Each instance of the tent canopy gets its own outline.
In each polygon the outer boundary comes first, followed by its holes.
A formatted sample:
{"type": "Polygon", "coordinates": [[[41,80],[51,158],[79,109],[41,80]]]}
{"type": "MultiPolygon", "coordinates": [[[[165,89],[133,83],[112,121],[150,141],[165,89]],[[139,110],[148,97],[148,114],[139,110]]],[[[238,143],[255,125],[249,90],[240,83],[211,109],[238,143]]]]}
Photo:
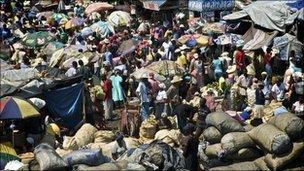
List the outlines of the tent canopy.
{"type": "Polygon", "coordinates": [[[189,0],[188,6],[189,10],[202,12],[202,11],[206,12],[205,11],[225,10],[232,10],[235,5],[235,0],[189,0]]]}
{"type": "Polygon", "coordinates": [[[257,1],[247,6],[241,11],[230,14],[223,17],[224,20],[237,20],[249,16],[254,23],[267,29],[273,30],[277,30],[281,32],[285,32],[285,26],[293,23],[295,18],[297,17],[298,13],[293,13],[290,7],[288,7],[285,3],[281,2],[269,1],[257,1]]]}

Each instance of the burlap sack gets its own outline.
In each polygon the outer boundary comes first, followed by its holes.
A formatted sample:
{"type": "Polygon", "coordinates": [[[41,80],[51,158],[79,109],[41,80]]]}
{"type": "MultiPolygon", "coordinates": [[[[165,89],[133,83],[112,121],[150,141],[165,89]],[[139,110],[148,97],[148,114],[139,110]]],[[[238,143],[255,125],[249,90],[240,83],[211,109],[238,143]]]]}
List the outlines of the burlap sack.
{"type": "Polygon", "coordinates": [[[111,131],[103,130],[99,130],[101,131],[97,131],[94,135],[94,143],[107,143],[111,142],[115,140],[115,134],[111,131]]]}
{"type": "Polygon", "coordinates": [[[248,134],[257,144],[260,147],[266,150],[270,153],[275,154],[282,154],[287,152],[291,149],[292,145],[290,139],[287,134],[283,132],[274,126],[270,124],[262,124],[248,132],[248,134]]]}
{"type": "Polygon", "coordinates": [[[280,130],[285,132],[292,140],[296,140],[303,139],[304,137],[304,120],[303,120],[295,115],[295,114],[290,113],[286,112],[288,113],[283,113],[279,115],[272,117],[268,122],[268,123],[273,125],[280,129],[280,130]]]}
{"type": "Polygon", "coordinates": [[[229,115],[222,112],[213,112],[215,113],[208,114],[206,118],[206,124],[209,126],[214,126],[222,133],[220,134],[225,134],[231,132],[244,132],[244,128],[242,126],[238,121],[234,119],[230,116],[229,115]]]}
{"type": "Polygon", "coordinates": [[[246,133],[247,132],[251,130],[255,127],[249,124],[247,124],[244,126],[243,127],[246,133]]]}
{"type": "Polygon", "coordinates": [[[225,156],[225,160],[226,159],[233,161],[247,161],[255,159],[261,157],[262,155],[258,149],[254,148],[243,148],[241,149],[237,152],[230,155],[225,156]]]}
{"type": "Polygon", "coordinates": [[[293,147],[292,149],[289,153],[279,156],[278,156],[271,154],[267,154],[265,157],[265,161],[269,167],[273,169],[273,170],[277,170],[281,169],[286,165],[289,163],[290,163],[300,155],[304,150],[304,143],[302,140],[301,142],[297,142],[293,143],[293,147]]]}
{"type": "Polygon", "coordinates": [[[260,169],[261,170],[266,171],[271,170],[267,165],[265,161],[265,156],[261,156],[263,157],[258,158],[255,160],[254,161],[255,165],[259,167],[260,169]]]}
{"type": "Polygon", "coordinates": [[[239,162],[241,163],[237,163],[230,165],[226,166],[214,167],[208,170],[212,170],[216,171],[220,170],[229,171],[227,170],[232,171],[242,171],[247,170],[254,171],[258,171],[261,169],[257,166],[256,166],[254,162],[239,162]]]}
{"type": "Polygon", "coordinates": [[[216,143],[218,144],[209,145],[206,147],[205,152],[205,153],[208,157],[209,158],[218,158],[219,153],[222,151],[222,148],[220,143],[216,143]]]}
{"type": "Polygon", "coordinates": [[[59,148],[58,147],[55,151],[58,153],[60,157],[62,157],[67,154],[73,151],[74,150],[67,150],[59,148]]]}
{"type": "Polygon", "coordinates": [[[138,147],[142,144],[141,141],[135,138],[127,137],[129,138],[124,138],[124,139],[127,149],[133,148],[137,148],[138,147]]]}
{"type": "Polygon", "coordinates": [[[222,136],[219,130],[214,127],[215,126],[212,126],[208,127],[208,128],[204,130],[203,134],[204,140],[212,144],[217,143],[219,143],[221,140],[222,136]]]}
{"type": "Polygon", "coordinates": [[[64,150],[77,150],[78,148],[77,142],[76,141],[74,137],[64,136],[64,138],[62,146],[64,150]]]}
{"type": "Polygon", "coordinates": [[[80,148],[88,144],[93,142],[94,140],[94,134],[98,131],[95,127],[90,124],[86,124],[88,123],[85,124],[78,130],[74,136],[76,142],[79,148],[80,148]]]}
{"type": "Polygon", "coordinates": [[[179,130],[175,130],[161,129],[163,130],[159,130],[155,135],[155,139],[154,137],[155,140],[160,140],[168,144],[173,147],[173,146],[181,144],[180,143],[180,139],[181,141],[182,136],[181,132],[179,130]]]}
{"type": "Polygon", "coordinates": [[[237,152],[241,149],[243,148],[252,147],[255,145],[254,143],[247,133],[243,132],[232,132],[223,136],[222,140],[221,138],[221,144],[224,151],[225,149],[226,154],[231,154],[237,152]]]}
{"type": "Polygon", "coordinates": [[[139,131],[140,138],[147,139],[153,139],[155,134],[157,131],[157,120],[156,122],[155,118],[149,118],[147,119],[143,122],[142,123],[140,127],[140,133],[139,131]]]}

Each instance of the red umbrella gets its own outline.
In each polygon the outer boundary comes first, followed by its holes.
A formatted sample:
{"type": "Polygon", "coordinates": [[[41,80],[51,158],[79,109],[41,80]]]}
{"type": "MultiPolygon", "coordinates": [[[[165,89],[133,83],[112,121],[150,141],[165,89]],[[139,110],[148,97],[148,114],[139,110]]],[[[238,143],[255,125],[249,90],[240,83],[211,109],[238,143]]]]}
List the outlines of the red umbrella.
{"type": "Polygon", "coordinates": [[[86,15],[87,14],[90,14],[94,12],[98,12],[104,10],[109,10],[114,8],[114,6],[110,4],[103,2],[99,2],[97,3],[93,3],[88,6],[85,10],[86,15]]]}

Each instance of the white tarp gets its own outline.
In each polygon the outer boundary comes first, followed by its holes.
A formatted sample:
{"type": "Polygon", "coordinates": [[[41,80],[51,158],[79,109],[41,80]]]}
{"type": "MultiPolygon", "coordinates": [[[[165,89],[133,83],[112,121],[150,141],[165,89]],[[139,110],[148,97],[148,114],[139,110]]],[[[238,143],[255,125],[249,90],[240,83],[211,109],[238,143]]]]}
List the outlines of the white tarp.
{"type": "Polygon", "coordinates": [[[278,31],[268,32],[263,31],[259,29],[257,29],[252,39],[245,44],[243,48],[243,50],[256,50],[263,47],[263,46],[267,46],[271,43],[274,38],[278,33],[278,31]]]}
{"type": "Polygon", "coordinates": [[[298,13],[293,13],[293,12],[290,7],[285,4],[286,3],[271,1],[257,1],[247,6],[241,11],[230,14],[223,17],[224,20],[235,20],[243,18],[247,16],[251,16],[250,17],[254,23],[265,28],[273,30],[277,30],[283,32],[285,31],[285,26],[293,23],[295,18],[298,16],[298,13]]]}

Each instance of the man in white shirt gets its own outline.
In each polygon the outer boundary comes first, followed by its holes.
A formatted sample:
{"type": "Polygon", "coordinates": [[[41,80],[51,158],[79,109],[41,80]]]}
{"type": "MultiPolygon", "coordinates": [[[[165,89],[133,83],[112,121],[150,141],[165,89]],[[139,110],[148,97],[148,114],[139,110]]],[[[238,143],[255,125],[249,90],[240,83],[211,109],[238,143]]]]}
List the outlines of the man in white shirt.
{"type": "Polygon", "coordinates": [[[75,61],[72,62],[72,67],[68,69],[66,73],[64,74],[68,77],[72,77],[76,75],[77,73],[77,62],[75,61]]]}
{"type": "Polygon", "coordinates": [[[141,79],[138,86],[136,90],[136,93],[140,100],[141,104],[141,109],[140,114],[143,122],[145,120],[149,117],[149,110],[150,100],[148,96],[148,91],[149,91],[147,86],[146,86],[148,83],[148,78],[146,74],[143,74],[141,77],[141,79]]]}
{"type": "Polygon", "coordinates": [[[279,101],[282,101],[284,97],[285,86],[284,85],[281,79],[279,79],[273,86],[271,90],[272,93],[274,98],[279,101]]]}

